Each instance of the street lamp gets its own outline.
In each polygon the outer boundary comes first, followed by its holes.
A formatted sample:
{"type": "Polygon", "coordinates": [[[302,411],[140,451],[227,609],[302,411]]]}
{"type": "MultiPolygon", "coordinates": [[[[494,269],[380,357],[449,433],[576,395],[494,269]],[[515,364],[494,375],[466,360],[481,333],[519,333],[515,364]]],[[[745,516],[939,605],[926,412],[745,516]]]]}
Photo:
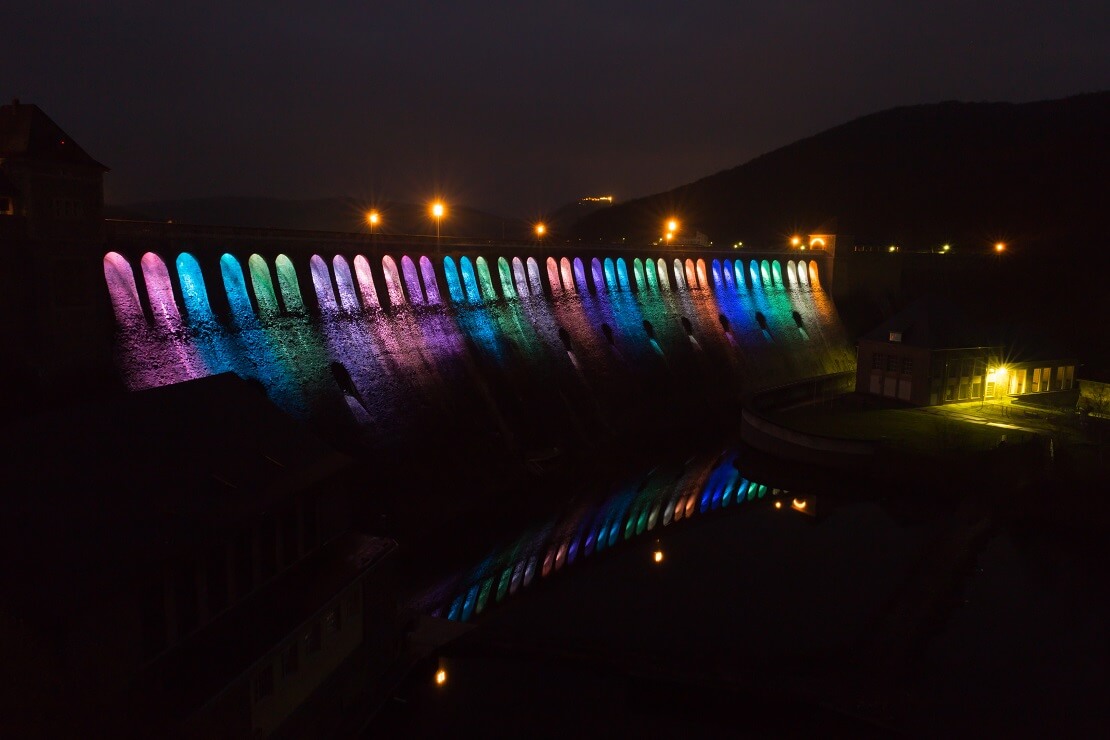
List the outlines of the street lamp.
{"type": "Polygon", "coordinates": [[[376,227],[380,222],[380,215],[376,210],[372,210],[365,216],[370,227],[370,232],[373,236],[376,227]]]}
{"type": "Polygon", "coordinates": [[[1003,242],[997,242],[994,246],[995,252],[1001,254],[1006,248],[1006,244],[1003,242]]]}
{"type": "Polygon", "coordinates": [[[542,240],[546,232],[546,226],[542,222],[535,224],[535,232],[538,240],[542,240]]]}
{"type": "Polygon", "coordinates": [[[437,246],[440,239],[440,224],[441,220],[445,214],[445,207],[443,203],[438,200],[431,205],[430,211],[436,225],[436,232],[437,246]]]}
{"type": "Polygon", "coordinates": [[[790,243],[791,246],[796,248],[796,247],[800,246],[802,241],[800,236],[795,235],[791,238],[790,243]]]}

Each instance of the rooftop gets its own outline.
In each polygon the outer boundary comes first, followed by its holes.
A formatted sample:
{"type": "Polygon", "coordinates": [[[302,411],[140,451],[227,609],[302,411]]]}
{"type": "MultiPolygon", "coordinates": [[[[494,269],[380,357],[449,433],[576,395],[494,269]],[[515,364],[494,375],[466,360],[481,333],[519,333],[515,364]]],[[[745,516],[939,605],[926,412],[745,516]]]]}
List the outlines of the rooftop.
{"type": "Polygon", "coordinates": [[[93,159],[64,131],[36,105],[20,103],[17,98],[8,105],[0,106],[0,159],[49,161],[90,166],[106,171],[107,167],[93,159]]]}

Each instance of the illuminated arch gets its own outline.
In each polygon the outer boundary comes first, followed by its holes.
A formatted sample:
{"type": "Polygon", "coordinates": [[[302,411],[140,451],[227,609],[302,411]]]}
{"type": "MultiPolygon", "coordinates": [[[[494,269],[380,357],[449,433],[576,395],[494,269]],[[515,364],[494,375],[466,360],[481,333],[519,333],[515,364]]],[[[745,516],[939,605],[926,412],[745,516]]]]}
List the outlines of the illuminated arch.
{"type": "Polygon", "coordinates": [[[237,258],[229,253],[224,253],[220,259],[220,265],[221,275],[230,310],[235,320],[242,321],[249,318],[253,318],[254,312],[248,293],[242,268],[237,258]]]}
{"type": "Polygon", "coordinates": [[[617,281],[620,289],[627,291],[631,289],[629,275],[627,265],[625,259],[622,257],[616,260],[617,281]]]}
{"type": "Polygon", "coordinates": [[[492,282],[492,280],[487,261],[483,256],[478,256],[475,261],[476,272],[481,295],[484,300],[491,301],[497,300],[498,296],[492,282]]]}
{"type": "Polygon", "coordinates": [[[568,282],[572,280],[570,273],[570,266],[566,258],[562,258],[562,277],[560,274],[560,266],[552,256],[547,259],[547,265],[548,279],[552,295],[557,296],[562,294],[564,290],[564,282],[568,282]]]}
{"type": "Polygon", "coordinates": [[[658,258],[656,262],[656,272],[658,279],[659,287],[662,289],[670,290],[670,284],[668,272],[664,258],[658,258]]]}
{"type": "Polygon", "coordinates": [[[532,295],[539,296],[543,296],[543,288],[538,264],[534,258],[529,257],[526,262],[526,267],[529,280],[530,291],[532,295]]]}
{"type": "Polygon", "coordinates": [[[446,282],[450,298],[452,302],[457,303],[463,302],[464,296],[458,271],[454,259],[450,256],[445,256],[443,262],[446,282]]]}
{"type": "Polygon", "coordinates": [[[401,272],[405,286],[408,290],[408,296],[411,303],[416,305],[423,304],[425,300],[418,272],[413,260],[407,255],[403,255],[401,261],[401,272]]]}
{"type": "Polygon", "coordinates": [[[524,264],[519,257],[514,257],[512,261],[512,271],[517,293],[521,297],[526,297],[530,295],[530,291],[524,264]]]}
{"type": "Polygon", "coordinates": [[[257,253],[249,256],[248,261],[248,268],[259,313],[262,317],[272,317],[279,314],[279,306],[273,284],[269,267],[264,258],[257,253]]]}
{"type": "Polygon", "coordinates": [[[680,259],[674,259],[673,268],[675,280],[675,288],[680,290],[686,286],[684,275],[684,269],[680,259]]]}
{"type": "Polygon", "coordinates": [[[419,259],[419,267],[425,290],[426,297],[429,304],[441,304],[442,298],[439,289],[438,282],[433,264],[429,257],[422,255],[419,259]]]}
{"type": "Polygon", "coordinates": [[[604,271],[601,263],[598,258],[591,259],[591,270],[594,287],[596,293],[604,293],[606,289],[606,281],[604,271]]]}
{"type": "Polygon", "coordinates": [[[518,297],[514,286],[513,274],[508,261],[503,257],[499,257],[497,262],[499,275],[501,280],[502,290],[503,296],[507,299],[514,299],[518,297]]]}
{"type": "Polygon", "coordinates": [[[585,267],[581,259],[576,257],[572,262],[575,280],[575,284],[579,292],[583,294],[588,294],[589,290],[585,271],[585,267]]]}
{"type": "Polygon", "coordinates": [[[305,309],[296,270],[290,258],[284,254],[279,254],[275,260],[275,269],[277,273],[279,290],[287,312],[296,313],[302,313],[305,309]]]}
{"type": "Polygon", "coordinates": [[[633,261],[633,275],[636,285],[638,291],[643,292],[647,286],[645,273],[643,264],[641,258],[635,258],[633,261]]]}
{"type": "Polygon", "coordinates": [[[189,252],[183,252],[178,255],[176,262],[178,277],[187,315],[190,321],[213,321],[213,316],[202,272],[197,260],[189,252]]]}
{"type": "Polygon", "coordinates": [[[787,267],[786,271],[787,279],[790,285],[793,286],[797,285],[798,281],[798,274],[796,264],[792,259],[787,262],[787,267]]]}
{"type": "Polygon", "coordinates": [[[699,287],[704,289],[708,287],[706,264],[704,260],[699,258],[696,262],[696,267],[697,279],[699,287]]]}
{"type": "Polygon", "coordinates": [[[105,280],[117,322],[122,327],[129,327],[145,320],[132,268],[125,258],[117,252],[108,252],[103,259],[103,268],[105,280]]]}
{"type": "Polygon", "coordinates": [[[478,284],[478,279],[472,263],[468,256],[464,255],[459,259],[463,289],[467,300],[471,303],[481,303],[481,293],[478,284]]]}
{"type": "Polygon", "coordinates": [[[326,312],[334,312],[338,310],[338,304],[332,287],[330,273],[326,264],[321,256],[313,254],[310,259],[310,273],[321,311],[326,312]]]}
{"type": "Polygon", "coordinates": [[[355,275],[360,291],[364,308],[380,308],[380,304],[372,274],[370,264],[365,256],[358,254],[353,261],[355,275]]]}
{"type": "Polygon", "coordinates": [[[385,255],[382,259],[382,263],[383,273],[389,300],[392,307],[398,307],[405,304],[405,300],[402,285],[402,279],[395,261],[391,255],[385,255]]]}
{"type": "Polygon", "coordinates": [[[333,257],[332,266],[338,291],[339,305],[345,312],[357,312],[360,308],[358,293],[355,288],[354,281],[349,263],[345,257],[337,254],[333,257]]]}
{"type": "Polygon", "coordinates": [[[152,252],[148,252],[142,256],[140,263],[152,316],[156,324],[167,329],[175,329],[181,326],[181,316],[173,292],[172,282],[166,265],[160,256],[152,252]]]}

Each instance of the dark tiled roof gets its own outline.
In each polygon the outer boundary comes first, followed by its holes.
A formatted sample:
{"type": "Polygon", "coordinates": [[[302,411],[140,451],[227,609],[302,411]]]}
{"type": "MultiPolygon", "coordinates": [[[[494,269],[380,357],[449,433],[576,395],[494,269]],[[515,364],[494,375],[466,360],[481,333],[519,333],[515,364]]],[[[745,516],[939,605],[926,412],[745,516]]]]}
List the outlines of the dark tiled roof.
{"type": "Polygon", "coordinates": [[[0,159],[49,161],[83,165],[108,170],[105,166],[93,159],[36,105],[14,103],[0,107],[0,159]]]}
{"type": "Polygon", "coordinates": [[[1027,360],[1056,360],[1076,357],[1075,348],[1068,346],[1051,327],[1037,321],[1038,315],[1031,305],[1019,315],[1013,306],[1003,308],[964,298],[931,295],[918,300],[861,336],[861,340],[889,343],[891,332],[901,333],[901,345],[938,350],[983,347],[1001,347],[1007,359],[1015,362],[1027,360]]]}

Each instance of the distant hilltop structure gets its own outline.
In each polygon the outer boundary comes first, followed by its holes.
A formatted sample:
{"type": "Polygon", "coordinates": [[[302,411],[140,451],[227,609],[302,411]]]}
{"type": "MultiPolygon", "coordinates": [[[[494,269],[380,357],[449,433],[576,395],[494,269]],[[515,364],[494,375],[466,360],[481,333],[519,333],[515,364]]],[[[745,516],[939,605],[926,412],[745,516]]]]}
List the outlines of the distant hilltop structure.
{"type": "Polygon", "coordinates": [[[579,204],[583,205],[606,204],[611,205],[614,201],[614,196],[610,195],[602,195],[598,196],[586,196],[579,199],[579,204]]]}

